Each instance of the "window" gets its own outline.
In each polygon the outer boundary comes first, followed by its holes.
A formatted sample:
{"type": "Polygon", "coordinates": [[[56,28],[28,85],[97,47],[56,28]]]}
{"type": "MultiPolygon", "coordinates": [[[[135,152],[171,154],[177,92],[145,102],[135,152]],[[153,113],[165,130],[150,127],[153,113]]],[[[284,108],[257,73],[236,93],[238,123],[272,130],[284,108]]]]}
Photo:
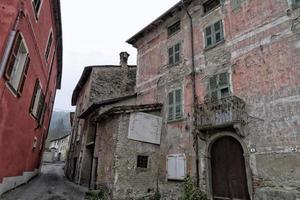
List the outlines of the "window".
{"type": "Polygon", "coordinates": [[[300,4],[300,0],[293,0],[293,3],[296,4],[300,4]]]}
{"type": "Polygon", "coordinates": [[[49,55],[53,40],[53,38],[52,31],[49,36],[47,44],[45,54],[45,58],[47,62],[49,55]]]}
{"type": "Polygon", "coordinates": [[[168,155],[167,158],[167,178],[170,180],[184,180],[186,176],[186,159],[184,154],[179,154],[177,155],[168,155]]]}
{"type": "Polygon", "coordinates": [[[205,44],[206,48],[213,46],[219,43],[224,40],[223,33],[223,25],[221,20],[205,28],[205,44]]]}
{"type": "Polygon", "coordinates": [[[204,4],[203,2],[203,7],[204,13],[206,13],[212,10],[220,5],[220,0],[207,0],[204,4]]]}
{"type": "Polygon", "coordinates": [[[30,110],[31,114],[33,115],[36,120],[40,122],[42,115],[44,106],[44,102],[45,98],[40,85],[39,80],[37,80],[35,84],[34,92],[33,95],[31,103],[30,110]]]}
{"type": "Polygon", "coordinates": [[[148,156],[137,156],[137,168],[148,168],[148,156]]]}
{"type": "Polygon", "coordinates": [[[176,64],[180,62],[180,43],[177,44],[169,48],[168,52],[169,58],[169,64],[172,65],[176,64]]]}
{"type": "Polygon", "coordinates": [[[220,73],[222,74],[215,75],[209,79],[209,83],[210,97],[212,100],[215,100],[230,96],[230,87],[229,74],[227,73],[220,73]]]}
{"type": "Polygon", "coordinates": [[[30,62],[30,60],[26,46],[26,45],[20,33],[19,32],[16,36],[10,55],[6,68],[5,74],[5,78],[7,79],[9,84],[13,91],[19,95],[21,94],[27,77],[27,73],[30,62]]]}
{"type": "Polygon", "coordinates": [[[182,101],[182,90],[180,89],[179,89],[169,92],[168,97],[168,120],[170,121],[178,119],[181,119],[183,114],[183,111],[182,106],[183,108],[182,101]]]}
{"type": "Polygon", "coordinates": [[[35,13],[36,18],[37,17],[40,9],[42,0],[34,0],[32,1],[35,13]]]}
{"type": "Polygon", "coordinates": [[[240,8],[242,3],[244,0],[231,0],[231,4],[232,10],[235,10],[240,8]]]}
{"type": "Polygon", "coordinates": [[[180,31],[181,22],[179,21],[178,21],[172,25],[168,27],[168,36],[171,36],[179,31],[180,31]]]}

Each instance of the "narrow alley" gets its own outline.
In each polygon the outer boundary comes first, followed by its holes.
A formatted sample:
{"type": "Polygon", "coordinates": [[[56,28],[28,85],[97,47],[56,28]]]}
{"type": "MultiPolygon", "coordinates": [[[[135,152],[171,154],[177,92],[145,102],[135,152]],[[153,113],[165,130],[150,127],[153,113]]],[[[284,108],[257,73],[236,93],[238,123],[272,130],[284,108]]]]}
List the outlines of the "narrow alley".
{"type": "Polygon", "coordinates": [[[9,192],[1,197],[1,200],[80,200],[84,199],[85,194],[85,190],[83,187],[73,184],[75,183],[68,182],[63,173],[63,164],[50,164],[42,166],[42,171],[40,175],[36,178],[29,182],[29,183],[9,192]]]}

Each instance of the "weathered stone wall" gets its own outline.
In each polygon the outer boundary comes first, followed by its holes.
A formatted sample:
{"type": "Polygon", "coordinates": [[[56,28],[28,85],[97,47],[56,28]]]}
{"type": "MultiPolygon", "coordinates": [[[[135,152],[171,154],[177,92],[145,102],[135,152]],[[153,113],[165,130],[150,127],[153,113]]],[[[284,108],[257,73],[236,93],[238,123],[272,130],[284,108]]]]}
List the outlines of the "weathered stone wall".
{"type": "Polygon", "coordinates": [[[114,186],[115,179],[114,179],[116,167],[115,164],[116,154],[115,154],[117,146],[117,140],[119,120],[118,115],[107,119],[104,119],[97,123],[97,130],[95,148],[94,157],[98,158],[97,174],[96,183],[97,187],[103,187],[107,188],[111,191],[113,190],[114,186]]]}
{"type": "Polygon", "coordinates": [[[94,67],[91,75],[92,83],[90,91],[90,95],[89,97],[90,101],[95,103],[110,99],[117,98],[122,96],[129,95],[134,93],[136,74],[136,67],[129,67],[128,74],[124,73],[125,71],[119,66],[103,67],[94,67]],[[124,83],[125,76],[127,76],[128,84],[124,83]],[[124,84],[128,85],[124,88],[124,84]]]}
{"type": "MultiPolygon", "coordinates": [[[[230,73],[231,81],[231,93],[245,100],[248,115],[244,129],[245,136],[240,138],[247,148],[256,151],[252,153],[244,152],[249,155],[249,167],[252,175],[249,182],[249,188],[254,188],[250,195],[255,199],[270,199],[277,195],[279,199],[293,199],[300,187],[299,169],[295,166],[299,165],[300,127],[300,61],[299,8],[295,10],[291,8],[291,1],[255,0],[243,0],[239,8],[233,8],[230,0],[225,0],[220,7],[204,15],[199,1],[195,1],[190,5],[189,10],[193,17],[196,71],[196,89],[199,102],[203,101],[208,92],[208,84],[210,76],[226,71],[230,73]],[[219,20],[223,21],[225,41],[212,49],[204,49],[204,28],[219,20]]],[[[173,88],[183,87],[184,97],[184,116],[181,121],[170,123],[164,120],[161,151],[165,154],[174,153],[184,153],[190,156],[188,163],[190,175],[195,175],[195,157],[193,148],[192,127],[192,108],[191,61],[189,20],[182,10],[147,34],[135,44],[138,49],[138,67],[137,82],[138,102],[159,102],[165,105],[162,115],[166,120],[167,112],[167,93],[173,88]],[[180,64],[173,66],[168,66],[168,47],[177,42],[181,42],[183,50],[180,64]],[[168,39],[167,32],[167,27],[181,18],[181,31],[168,39]]],[[[209,192],[208,178],[207,174],[208,170],[206,156],[209,143],[200,142],[200,165],[201,185],[209,192]]]]}

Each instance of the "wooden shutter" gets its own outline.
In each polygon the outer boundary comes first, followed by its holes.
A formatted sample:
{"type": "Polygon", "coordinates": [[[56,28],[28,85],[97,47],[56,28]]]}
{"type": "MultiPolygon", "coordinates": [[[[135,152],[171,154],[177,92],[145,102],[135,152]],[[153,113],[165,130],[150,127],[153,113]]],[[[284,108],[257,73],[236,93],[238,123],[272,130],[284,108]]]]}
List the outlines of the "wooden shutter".
{"type": "Polygon", "coordinates": [[[168,51],[169,55],[169,64],[174,64],[174,51],[173,47],[170,47],[168,51]]]}
{"type": "Polygon", "coordinates": [[[37,96],[37,91],[39,87],[39,82],[37,79],[35,85],[32,98],[30,108],[30,112],[32,113],[35,101],[35,100],[37,96]]]}
{"type": "Polygon", "coordinates": [[[222,21],[219,21],[217,22],[213,25],[214,29],[214,43],[218,43],[218,42],[222,41],[223,37],[222,25],[222,21]]]}
{"type": "Polygon", "coordinates": [[[168,109],[169,107],[168,112],[168,118],[169,120],[173,120],[174,118],[174,106],[175,108],[174,101],[174,93],[173,91],[169,93],[168,96],[168,109]]]}
{"type": "Polygon", "coordinates": [[[212,33],[212,26],[210,26],[206,28],[205,31],[205,35],[206,47],[208,47],[212,45],[213,44],[212,33]]]}
{"type": "Polygon", "coordinates": [[[20,81],[21,84],[20,85],[18,89],[18,94],[19,96],[22,92],[25,84],[25,81],[27,77],[28,70],[30,63],[30,59],[28,55],[27,56],[24,67],[20,81]]]}
{"type": "Polygon", "coordinates": [[[184,155],[185,154],[179,154],[177,155],[168,155],[167,158],[167,178],[171,180],[184,180],[184,179],[186,176],[186,159],[184,155]]]}
{"type": "Polygon", "coordinates": [[[39,99],[38,106],[37,117],[38,121],[40,121],[42,114],[44,106],[43,107],[44,103],[45,97],[41,89],[41,95],[39,99]]]}
{"type": "Polygon", "coordinates": [[[180,88],[179,90],[175,90],[175,117],[176,119],[180,119],[182,116],[182,92],[180,88]]]}
{"type": "Polygon", "coordinates": [[[176,163],[177,161],[176,156],[168,156],[167,159],[167,175],[168,179],[176,179],[176,172],[177,174],[176,167],[176,163]]]}
{"type": "Polygon", "coordinates": [[[13,44],[12,49],[10,53],[10,54],[6,67],[5,73],[5,77],[6,79],[10,79],[14,66],[15,62],[20,46],[22,39],[21,35],[19,34],[21,33],[17,33],[13,44]]]}
{"type": "Polygon", "coordinates": [[[177,179],[181,180],[185,180],[184,179],[186,175],[186,160],[184,156],[185,155],[178,155],[176,161],[176,173],[177,179]]]}
{"type": "Polygon", "coordinates": [[[178,63],[180,60],[180,43],[179,43],[175,45],[174,50],[174,63],[178,63]]]}

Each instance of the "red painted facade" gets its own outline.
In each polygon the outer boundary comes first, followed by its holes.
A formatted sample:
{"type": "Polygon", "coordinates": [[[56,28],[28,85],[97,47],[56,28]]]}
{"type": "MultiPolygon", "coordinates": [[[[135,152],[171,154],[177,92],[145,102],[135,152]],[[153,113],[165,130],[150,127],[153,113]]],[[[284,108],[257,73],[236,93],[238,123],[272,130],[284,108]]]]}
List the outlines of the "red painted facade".
{"type": "Polygon", "coordinates": [[[9,86],[9,82],[4,76],[7,65],[0,66],[0,153],[0,185],[4,178],[20,176],[25,172],[32,172],[40,167],[40,163],[43,150],[43,145],[47,136],[56,90],[60,88],[60,84],[62,68],[62,47],[61,30],[60,7],[59,1],[45,0],[41,0],[39,10],[36,15],[34,7],[34,1],[30,0],[0,0],[0,62],[4,59],[11,32],[15,30],[20,33],[27,47],[28,55],[30,61],[22,93],[20,95],[16,95],[9,86]],[[45,100],[43,104],[44,110],[44,119],[41,124],[35,119],[30,111],[31,104],[33,97],[35,85],[37,79],[39,80],[43,95],[45,96],[45,100]],[[52,32],[53,40],[49,53],[48,59],[44,58],[50,32],[52,32]],[[33,147],[36,139],[36,148],[33,147]],[[1,76],[1,69],[4,73],[1,76]]]}

